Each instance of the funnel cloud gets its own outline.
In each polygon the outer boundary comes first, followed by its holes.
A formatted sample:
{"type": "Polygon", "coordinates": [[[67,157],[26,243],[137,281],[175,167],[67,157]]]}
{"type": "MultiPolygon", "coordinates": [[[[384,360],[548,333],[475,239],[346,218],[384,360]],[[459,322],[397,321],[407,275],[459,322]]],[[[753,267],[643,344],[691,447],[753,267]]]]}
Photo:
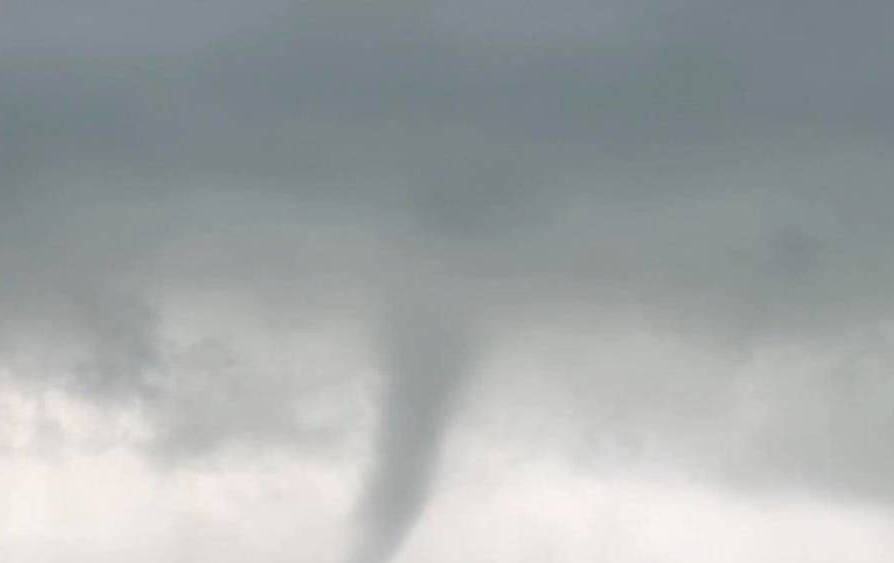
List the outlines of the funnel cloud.
{"type": "Polygon", "coordinates": [[[406,297],[395,307],[382,329],[385,379],[375,457],[359,510],[361,535],[355,555],[349,560],[354,563],[385,563],[397,552],[427,503],[442,441],[471,362],[468,321],[457,317],[457,311],[443,302],[410,297],[408,303],[406,297]]]}

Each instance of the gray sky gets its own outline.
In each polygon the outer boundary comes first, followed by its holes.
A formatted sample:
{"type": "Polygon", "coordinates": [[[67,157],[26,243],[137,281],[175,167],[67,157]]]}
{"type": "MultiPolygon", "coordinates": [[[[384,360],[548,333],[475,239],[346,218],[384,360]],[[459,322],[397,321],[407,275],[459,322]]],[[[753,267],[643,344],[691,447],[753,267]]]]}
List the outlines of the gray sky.
{"type": "Polygon", "coordinates": [[[894,98],[894,8],[889,2],[642,0],[512,2],[505,0],[441,2],[85,0],[79,2],[6,0],[0,11],[0,558],[18,563],[252,561],[325,563],[484,562],[885,562],[894,559],[894,349],[893,131],[888,100],[894,98]]]}

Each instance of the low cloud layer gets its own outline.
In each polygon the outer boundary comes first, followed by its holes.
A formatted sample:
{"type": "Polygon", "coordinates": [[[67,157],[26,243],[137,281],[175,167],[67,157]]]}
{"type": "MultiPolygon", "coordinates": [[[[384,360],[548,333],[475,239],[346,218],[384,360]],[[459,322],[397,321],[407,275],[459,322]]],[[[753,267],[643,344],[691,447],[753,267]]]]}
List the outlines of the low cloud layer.
{"type": "Polygon", "coordinates": [[[119,552],[130,533],[159,539],[126,555],[139,562],[218,558],[229,529],[244,541],[231,557],[362,563],[409,560],[607,560],[713,560],[670,521],[692,512],[693,522],[729,521],[715,536],[731,560],[821,561],[824,549],[870,563],[890,559],[884,540],[894,488],[891,451],[892,221],[891,93],[892,10],[886,2],[648,2],[471,3],[229,2],[191,4],[129,1],[117,5],[9,2],[0,25],[0,386],[0,482],[24,492],[0,509],[0,543],[14,561],[59,561],[70,545],[85,544],[84,561],[119,552]],[[113,534],[105,515],[89,513],[71,529],[61,490],[85,481],[117,511],[144,506],[152,495],[130,497],[105,482],[119,478],[164,495],[156,513],[169,529],[137,518],[113,534]],[[308,540],[270,541],[234,518],[197,500],[188,518],[174,508],[202,487],[220,492],[236,479],[261,522],[308,540]],[[776,537],[756,522],[774,513],[788,532],[776,537]],[[282,506],[262,492],[290,479],[282,506]],[[593,505],[617,507],[614,517],[580,505],[584,489],[593,505]],[[802,538],[819,538],[823,549],[797,551],[802,538]],[[541,506],[561,524],[547,527],[532,506],[541,506]],[[517,499],[497,483],[515,477],[517,499]],[[735,526],[754,531],[754,551],[735,526]],[[878,552],[853,550],[870,541],[878,552]]]}

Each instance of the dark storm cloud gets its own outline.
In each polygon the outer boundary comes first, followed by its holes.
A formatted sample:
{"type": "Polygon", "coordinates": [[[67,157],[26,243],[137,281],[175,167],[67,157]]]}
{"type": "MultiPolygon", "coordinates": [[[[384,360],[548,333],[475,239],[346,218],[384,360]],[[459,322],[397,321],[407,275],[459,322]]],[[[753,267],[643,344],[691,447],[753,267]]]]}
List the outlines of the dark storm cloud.
{"type": "MultiPolygon", "coordinates": [[[[311,319],[339,316],[378,332],[402,287],[431,287],[436,305],[462,303],[466,321],[503,335],[558,306],[577,305],[580,316],[609,324],[625,310],[643,311],[644,324],[704,343],[717,355],[777,342],[829,350],[828,343],[873,333],[890,318],[892,176],[888,99],[894,91],[892,9],[888,3],[784,2],[568,2],[539,6],[500,1],[455,4],[314,2],[298,3],[7,3],[0,32],[0,167],[0,232],[2,343],[8,357],[77,344],[66,385],[101,401],[135,394],[153,403],[167,452],[206,451],[230,439],[288,441],[309,436],[293,419],[293,405],[307,393],[285,361],[264,367],[226,363],[227,345],[178,349],[160,337],[164,301],[197,289],[250,298],[255,308],[292,330],[311,319]],[[268,386],[247,386],[248,372],[268,386]]],[[[891,429],[882,407],[891,397],[886,369],[853,387],[854,406],[880,396],[871,408],[849,408],[835,384],[779,375],[766,433],[754,437],[754,467],[785,480],[888,496],[894,489],[884,469],[893,464],[878,440],[855,438],[891,429]],[[830,463],[822,447],[848,452],[830,463]],[[809,424],[826,416],[834,428],[809,424]]],[[[402,528],[420,511],[447,411],[456,369],[446,373],[443,393],[415,389],[424,367],[399,365],[408,345],[401,335],[385,356],[392,364],[378,470],[370,496],[388,494],[399,475],[418,493],[370,502],[381,519],[402,528]],[[419,434],[404,436],[393,418],[430,404],[434,411],[417,416],[419,434]]],[[[421,348],[440,330],[423,323],[421,348]]],[[[873,346],[872,357],[885,357],[885,343],[873,346]]],[[[402,532],[380,530],[397,542],[402,532]]]]}

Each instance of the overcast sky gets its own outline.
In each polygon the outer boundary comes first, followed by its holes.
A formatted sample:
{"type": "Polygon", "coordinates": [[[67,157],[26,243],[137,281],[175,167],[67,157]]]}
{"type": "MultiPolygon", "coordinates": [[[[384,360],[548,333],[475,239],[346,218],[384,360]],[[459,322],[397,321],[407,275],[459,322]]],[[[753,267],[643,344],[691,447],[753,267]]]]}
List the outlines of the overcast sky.
{"type": "Polygon", "coordinates": [[[455,0],[255,0],[3,0],[0,4],[0,559],[12,563],[245,563],[579,563],[886,563],[894,560],[894,283],[894,5],[890,1],[774,0],[455,0]]]}

